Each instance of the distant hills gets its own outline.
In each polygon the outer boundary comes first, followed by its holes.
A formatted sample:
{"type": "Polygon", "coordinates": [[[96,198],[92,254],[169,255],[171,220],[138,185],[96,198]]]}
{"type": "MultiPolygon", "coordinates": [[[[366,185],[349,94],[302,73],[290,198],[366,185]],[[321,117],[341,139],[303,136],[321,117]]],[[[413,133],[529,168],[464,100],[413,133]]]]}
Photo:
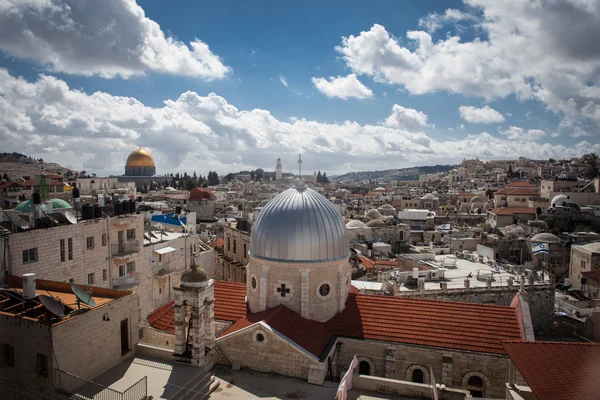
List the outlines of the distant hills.
{"type": "Polygon", "coordinates": [[[26,155],[14,152],[15,153],[0,153],[0,179],[6,174],[11,179],[19,179],[24,176],[28,176],[32,179],[35,179],[35,176],[41,173],[41,167],[44,166],[46,173],[63,175],[70,170],[55,163],[50,163],[46,162],[41,159],[35,159],[26,155]]]}
{"type": "Polygon", "coordinates": [[[335,176],[330,177],[330,181],[349,182],[358,182],[371,180],[375,180],[388,182],[399,181],[417,181],[420,175],[442,172],[446,172],[457,167],[457,165],[435,165],[433,166],[425,166],[377,171],[370,171],[350,172],[343,175],[335,176]]]}

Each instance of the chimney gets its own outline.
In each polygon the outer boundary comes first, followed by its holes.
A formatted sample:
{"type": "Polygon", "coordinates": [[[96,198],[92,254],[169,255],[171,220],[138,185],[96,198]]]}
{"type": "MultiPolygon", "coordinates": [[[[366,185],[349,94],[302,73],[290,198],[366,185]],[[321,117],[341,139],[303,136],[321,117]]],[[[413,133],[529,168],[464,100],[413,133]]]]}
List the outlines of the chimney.
{"type": "Polygon", "coordinates": [[[23,288],[23,299],[32,299],[36,297],[36,275],[33,273],[27,273],[22,276],[23,288]]]}
{"type": "Polygon", "coordinates": [[[470,281],[469,279],[465,279],[464,282],[464,287],[465,289],[469,289],[470,287],[470,281]]]}

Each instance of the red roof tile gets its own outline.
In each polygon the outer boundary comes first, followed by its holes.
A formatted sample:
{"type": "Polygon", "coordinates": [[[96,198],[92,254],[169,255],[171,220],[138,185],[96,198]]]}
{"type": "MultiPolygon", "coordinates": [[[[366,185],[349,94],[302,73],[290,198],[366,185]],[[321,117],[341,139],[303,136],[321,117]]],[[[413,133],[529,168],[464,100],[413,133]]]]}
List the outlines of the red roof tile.
{"type": "Polygon", "coordinates": [[[500,194],[509,195],[518,195],[533,196],[537,196],[536,192],[530,189],[518,187],[516,188],[506,188],[499,190],[495,192],[495,195],[502,195],[500,194]]]}
{"type": "MultiPolygon", "coordinates": [[[[22,182],[21,183],[22,186],[26,187],[30,187],[38,185],[37,180],[33,180],[29,179],[31,180],[26,180],[22,182]]],[[[48,184],[54,186],[64,186],[64,183],[59,181],[54,180],[50,180],[48,184]]]]}
{"type": "Polygon", "coordinates": [[[191,190],[189,196],[189,200],[195,201],[200,200],[209,200],[213,198],[214,196],[212,192],[206,189],[201,187],[198,187],[191,190]]]}
{"type": "Polygon", "coordinates": [[[528,182],[511,182],[513,183],[506,184],[505,187],[508,188],[536,188],[540,185],[538,185],[528,182]]]}
{"type": "Polygon", "coordinates": [[[148,315],[148,321],[151,326],[157,329],[174,333],[174,300],[165,304],[154,311],[148,315]]]}
{"type": "Polygon", "coordinates": [[[396,260],[380,260],[376,259],[375,261],[374,259],[374,265],[380,265],[397,267],[398,265],[398,261],[396,260]]]}
{"type": "Polygon", "coordinates": [[[597,398],[600,392],[600,344],[592,343],[541,342],[515,342],[503,344],[511,359],[531,389],[538,400],[585,400],[597,398]]]}
{"type": "Polygon", "coordinates": [[[497,215],[504,215],[525,214],[535,214],[537,209],[533,208],[511,207],[499,207],[489,210],[490,213],[497,215]]]}
{"type": "Polygon", "coordinates": [[[5,182],[1,184],[0,185],[0,189],[2,189],[14,187],[22,187],[22,185],[16,182],[5,182]]]}
{"type": "Polygon", "coordinates": [[[327,322],[335,335],[351,337],[439,347],[470,351],[505,354],[501,341],[522,340],[516,310],[509,307],[468,303],[446,302],[433,300],[358,294],[350,294],[346,303],[346,309],[327,322]]]}
{"type": "Polygon", "coordinates": [[[222,238],[218,238],[214,240],[213,245],[215,247],[219,248],[223,248],[224,246],[224,239],[222,238]]]}
{"type": "Polygon", "coordinates": [[[365,267],[367,271],[372,270],[374,269],[374,265],[372,260],[371,260],[366,257],[361,257],[363,256],[359,257],[359,258],[361,262],[365,267]]]}
{"type": "Polygon", "coordinates": [[[332,336],[331,332],[326,324],[306,319],[295,312],[282,305],[280,305],[263,312],[252,314],[232,325],[220,335],[221,337],[237,331],[260,321],[262,321],[275,330],[314,355],[318,357],[320,355],[332,336]]]}

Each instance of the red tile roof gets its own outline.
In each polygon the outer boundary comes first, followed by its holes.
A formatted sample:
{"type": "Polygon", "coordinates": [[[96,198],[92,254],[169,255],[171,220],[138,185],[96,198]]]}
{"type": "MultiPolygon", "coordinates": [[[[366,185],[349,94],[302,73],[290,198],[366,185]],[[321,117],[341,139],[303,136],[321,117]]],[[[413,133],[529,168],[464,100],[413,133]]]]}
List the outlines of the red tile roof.
{"type": "Polygon", "coordinates": [[[235,321],[245,317],[247,313],[247,308],[245,300],[246,294],[246,284],[234,282],[216,281],[214,283],[214,291],[215,297],[214,310],[215,318],[220,320],[235,321]]]}
{"type": "Polygon", "coordinates": [[[374,265],[372,260],[371,260],[366,257],[362,256],[358,258],[360,259],[360,260],[365,267],[367,271],[372,270],[374,269],[374,265]]]}
{"type": "Polygon", "coordinates": [[[587,400],[597,398],[600,393],[600,344],[594,343],[541,342],[515,342],[503,344],[511,359],[531,389],[538,400],[587,400]]]}
{"type": "Polygon", "coordinates": [[[470,351],[505,354],[501,342],[509,340],[522,340],[517,314],[515,308],[491,305],[438,301],[434,300],[358,294],[350,294],[346,303],[346,309],[327,322],[334,334],[341,336],[447,348],[470,351]]]}
{"type": "Polygon", "coordinates": [[[214,196],[212,192],[206,189],[201,187],[198,187],[191,190],[189,196],[189,200],[195,201],[200,200],[209,200],[213,198],[214,196]]]}
{"type": "Polygon", "coordinates": [[[506,184],[505,187],[508,188],[537,188],[540,186],[529,182],[511,182],[513,183],[506,184]]]}
{"type": "Polygon", "coordinates": [[[588,278],[600,283],[600,270],[594,270],[592,271],[585,271],[581,273],[584,277],[588,278]]]}
{"type": "Polygon", "coordinates": [[[1,184],[0,185],[0,189],[2,189],[14,187],[22,187],[22,185],[16,182],[5,182],[1,184]]]}
{"type": "Polygon", "coordinates": [[[253,324],[257,322],[262,321],[275,330],[314,355],[318,357],[320,355],[332,336],[332,333],[326,324],[306,319],[295,312],[282,305],[280,305],[263,312],[252,314],[232,325],[220,335],[221,337],[237,331],[253,324]]]}
{"type": "Polygon", "coordinates": [[[537,209],[533,208],[510,207],[499,207],[489,210],[490,213],[497,215],[504,215],[525,214],[535,214],[537,209]]]}
{"type": "Polygon", "coordinates": [[[495,195],[518,195],[533,196],[537,196],[536,192],[530,189],[518,187],[516,188],[506,188],[499,190],[495,192],[495,195]]]}
{"type": "Polygon", "coordinates": [[[157,329],[174,333],[174,300],[165,304],[154,311],[148,315],[148,321],[151,326],[157,329]]]}
{"type": "MultiPolygon", "coordinates": [[[[29,179],[31,180],[26,180],[22,182],[21,183],[22,186],[26,187],[30,187],[38,185],[37,180],[33,180],[29,179]]],[[[48,183],[48,185],[57,186],[64,186],[64,183],[56,180],[50,180],[48,183]]]]}
{"type": "Polygon", "coordinates": [[[213,245],[215,247],[219,248],[223,248],[224,246],[224,239],[222,238],[218,238],[214,240],[213,245]]]}
{"type": "Polygon", "coordinates": [[[398,267],[398,261],[396,260],[381,260],[377,259],[375,260],[374,261],[374,265],[380,265],[389,266],[398,267]]]}

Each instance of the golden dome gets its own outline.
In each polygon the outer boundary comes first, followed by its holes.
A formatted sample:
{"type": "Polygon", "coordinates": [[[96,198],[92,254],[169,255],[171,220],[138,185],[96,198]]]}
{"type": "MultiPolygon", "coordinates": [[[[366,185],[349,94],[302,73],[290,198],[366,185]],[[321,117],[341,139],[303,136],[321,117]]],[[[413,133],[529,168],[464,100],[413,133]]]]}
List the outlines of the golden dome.
{"type": "Polygon", "coordinates": [[[151,154],[145,150],[140,147],[140,148],[132,152],[128,157],[126,163],[126,167],[155,167],[155,162],[151,154]]]}

